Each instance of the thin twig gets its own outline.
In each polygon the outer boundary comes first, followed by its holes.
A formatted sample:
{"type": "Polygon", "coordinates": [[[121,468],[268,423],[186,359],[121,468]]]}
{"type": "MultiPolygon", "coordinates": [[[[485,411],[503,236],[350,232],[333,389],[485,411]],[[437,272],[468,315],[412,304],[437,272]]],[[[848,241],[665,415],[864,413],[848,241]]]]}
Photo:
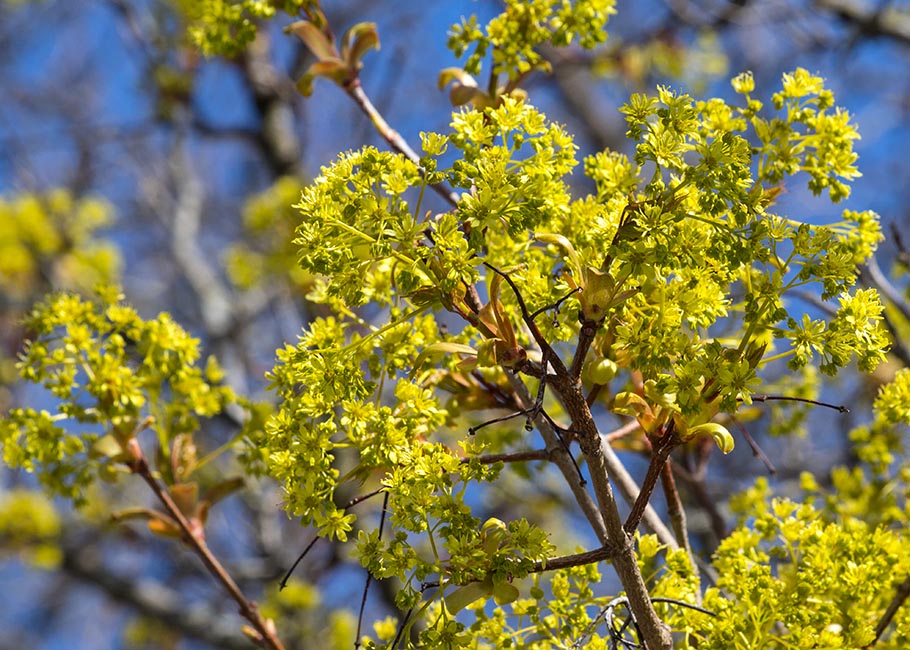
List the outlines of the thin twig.
{"type": "Polygon", "coordinates": [[[570,291],[564,296],[553,303],[542,307],[530,314],[530,317],[533,321],[537,316],[546,311],[553,309],[558,316],[560,305],[573,295],[581,291],[581,288],[575,288],[570,291]]]}
{"type": "Polygon", "coordinates": [[[319,540],[320,536],[314,536],[312,540],[310,541],[291,566],[286,572],[279,584],[279,591],[280,591],[286,588],[290,578],[302,560],[307,556],[310,551],[319,540]]]}
{"type": "MultiPolygon", "coordinates": [[[[617,648],[619,643],[628,648],[647,647],[639,643],[624,639],[626,631],[630,626],[634,626],[640,638],[641,634],[634,613],[631,608],[628,597],[620,596],[613,599],[605,606],[599,612],[581,635],[571,647],[574,650],[581,648],[602,618],[605,622],[611,642],[611,648],[617,648]],[[614,620],[614,611],[621,606],[625,606],[630,614],[618,628],[614,620]]],[[[676,599],[664,597],[655,597],[650,599],[652,604],[659,602],[673,604],[697,611],[701,613],[717,617],[716,613],[699,606],[676,599]]]]}
{"type": "Polygon", "coordinates": [[[250,622],[258,635],[257,641],[262,645],[273,650],[284,650],[284,646],[277,637],[274,628],[262,618],[255,603],[247,599],[233,579],[208,548],[201,530],[197,527],[192,526],[170,495],[154,477],[135,439],[133,447],[134,459],[130,464],[131,470],[143,479],[181,530],[185,542],[199,557],[216,580],[220,582],[239,606],[241,615],[250,622]]]}
{"type": "Polygon", "coordinates": [[[664,427],[658,438],[654,442],[651,460],[639,494],[623,527],[627,534],[632,534],[637,529],[658,480],[672,450],[680,444],[679,437],[675,434],[673,421],[671,420],[664,427]]]}
{"type": "Polygon", "coordinates": [[[484,455],[466,458],[461,461],[464,464],[475,461],[485,465],[495,464],[500,462],[507,463],[536,461],[551,460],[551,453],[546,449],[539,449],[523,451],[484,455]]]}
{"type": "Polygon", "coordinates": [[[617,549],[609,545],[600,548],[585,552],[552,558],[542,561],[535,562],[534,567],[530,572],[537,573],[548,571],[552,571],[590,564],[610,559],[616,554],[617,549]]]}
{"type": "Polygon", "coordinates": [[[769,473],[769,474],[773,475],[777,472],[776,468],[768,456],[764,452],[751,435],[745,426],[739,422],[736,418],[731,419],[738,428],[749,445],[752,451],[753,456],[759,458],[765,466],[769,473]]]}
{"type": "MultiPolygon", "coordinates": [[[[699,570],[689,539],[686,515],[676,484],[671,463],[665,462],[661,470],[661,481],[667,505],[670,522],[680,548],[684,549],[689,558],[693,573],[697,579],[699,570]]],[[[700,592],[695,595],[700,601],[700,592]]]]}
{"type": "Polygon", "coordinates": [[[540,331],[527,307],[523,297],[517,286],[512,279],[510,275],[497,268],[485,261],[484,265],[505,280],[512,290],[518,304],[522,318],[545,357],[553,366],[557,375],[562,376],[567,375],[568,371],[564,363],[540,331]]]}
{"type": "MultiPolygon", "coordinates": [[[[711,523],[711,531],[716,539],[715,544],[727,536],[727,523],[720,512],[714,499],[709,495],[706,485],[706,475],[705,466],[701,464],[693,471],[679,466],[675,467],[676,475],[687,484],[692,492],[699,506],[707,513],[711,523]]],[[[671,463],[675,462],[671,459],[671,463]]]]}
{"type": "MultiPolygon", "coordinates": [[[[358,617],[357,629],[355,639],[355,648],[360,647],[360,642],[362,626],[367,600],[369,590],[373,576],[368,569],[358,617]]],[[[378,539],[382,538],[386,519],[389,496],[389,492],[386,491],[384,497],[380,520],[378,539]]]]}
{"type": "MultiPolygon", "coordinates": [[[[310,541],[291,566],[286,572],[279,584],[279,590],[283,590],[287,585],[289,580],[296,568],[318,541],[321,538],[317,535],[310,541]]],[[[353,498],[343,507],[345,511],[355,506],[363,501],[378,495],[384,491],[383,487],[353,498]]]]}
{"type": "Polygon", "coordinates": [[[885,630],[890,624],[898,610],[910,596],[910,576],[897,587],[894,597],[882,617],[877,624],[873,641],[865,647],[866,650],[870,649],[876,644],[883,634],[885,630]]]}
{"type": "MultiPolygon", "coordinates": [[[[837,405],[810,399],[783,395],[750,395],[751,402],[765,402],[774,400],[779,401],[792,401],[810,404],[828,408],[835,410],[841,413],[849,413],[850,409],[842,405],[837,405]]],[[[741,397],[738,401],[743,401],[741,397]]]]}
{"type": "MultiPolygon", "coordinates": [[[[354,78],[344,86],[346,92],[369,118],[380,135],[386,140],[393,149],[406,157],[416,165],[422,176],[426,174],[419,163],[420,157],[410,146],[399,133],[388,124],[366,94],[358,78],[354,78]]],[[[460,199],[455,192],[442,183],[436,183],[429,186],[455,208],[460,199]]]]}

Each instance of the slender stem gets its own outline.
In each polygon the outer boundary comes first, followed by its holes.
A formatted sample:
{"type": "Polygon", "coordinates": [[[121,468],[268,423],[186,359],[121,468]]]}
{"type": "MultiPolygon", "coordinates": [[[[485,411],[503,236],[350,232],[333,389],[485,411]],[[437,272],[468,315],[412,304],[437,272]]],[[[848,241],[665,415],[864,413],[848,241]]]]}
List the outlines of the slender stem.
{"type": "Polygon", "coordinates": [[[876,644],[883,634],[885,630],[890,624],[898,610],[910,596],[910,576],[898,586],[894,597],[876,627],[875,636],[872,642],[865,647],[865,650],[871,649],[876,644]]]}
{"type": "MultiPolygon", "coordinates": [[[[356,635],[355,638],[355,647],[360,647],[361,632],[367,601],[369,591],[373,578],[373,576],[368,569],[366,578],[359,611],[356,635]]],[[[389,497],[389,493],[385,492],[381,513],[378,538],[381,539],[383,535],[387,512],[389,497]]]]}
{"type": "MultiPolygon", "coordinates": [[[[668,513],[673,531],[680,547],[684,549],[689,558],[692,570],[697,578],[699,570],[689,540],[686,514],[677,488],[671,463],[665,462],[661,470],[660,477],[668,509],[668,513]]],[[[700,599],[700,591],[695,596],[700,599]]]]}
{"type": "Polygon", "coordinates": [[[851,411],[846,406],[833,404],[810,399],[783,395],[751,395],[750,398],[753,402],[780,401],[794,401],[829,408],[837,411],[841,413],[848,413],[851,411]]]}
{"type": "Polygon", "coordinates": [[[691,471],[678,466],[676,468],[680,479],[688,485],[698,504],[707,514],[710,520],[711,532],[715,539],[712,545],[715,545],[727,535],[727,523],[720,512],[714,499],[710,496],[706,487],[704,467],[691,471]]]}
{"type": "Polygon", "coordinates": [[[736,418],[732,418],[732,420],[737,426],[751,448],[753,456],[759,458],[765,466],[769,473],[773,475],[777,472],[776,468],[770,459],[761,448],[751,435],[746,427],[739,422],[736,418]]]}
{"type": "Polygon", "coordinates": [[[575,352],[570,369],[570,373],[572,377],[576,378],[580,376],[583,365],[595,337],[597,331],[603,323],[589,319],[584,319],[581,324],[581,327],[575,352]]]}
{"type": "Polygon", "coordinates": [[[522,315],[522,318],[542,352],[553,366],[557,375],[567,375],[568,371],[562,359],[558,356],[537,326],[517,286],[512,279],[510,275],[493,266],[487,262],[483,264],[495,273],[503,278],[512,290],[517,302],[522,315]]]}
{"type": "MultiPolygon", "coordinates": [[[[366,94],[358,78],[354,78],[344,86],[346,92],[369,118],[378,132],[389,144],[394,150],[402,154],[417,165],[422,177],[426,171],[419,165],[420,157],[410,146],[399,133],[388,124],[366,94]]],[[[455,192],[442,183],[431,184],[432,189],[454,207],[458,205],[459,197],[455,192]]]]}
{"type": "Polygon", "coordinates": [[[516,452],[483,455],[470,458],[463,459],[461,463],[467,463],[473,460],[485,465],[494,464],[500,462],[508,463],[513,462],[524,462],[540,460],[551,460],[551,453],[546,449],[539,449],[516,452]]]}
{"type": "Polygon", "coordinates": [[[285,589],[292,575],[302,560],[307,556],[310,551],[319,540],[319,536],[314,536],[312,540],[311,540],[286,572],[279,584],[279,591],[285,589]]]}
{"type": "MultiPolygon", "coordinates": [[[[311,540],[286,572],[279,584],[279,589],[282,590],[286,587],[292,575],[300,563],[308,554],[315,544],[319,541],[320,537],[317,535],[311,540]]],[[[384,489],[380,488],[359,496],[353,498],[344,505],[343,510],[347,511],[349,509],[368,499],[383,493],[384,489]]],[[[385,512],[385,504],[382,511],[385,512]]]]}
{"type": "Polygon", "coordinates": [[[538,573],[546,571],[552,571],[590,564],[598,562],[612,558],[617,553],[617,549],[609,545],[600,548],[580,553],[548,559],[544,561],[539,561],[535,563],[532,573],[538,573]]]}
{"type": "Polygon", "coordinates": [[[262,618],[255,603],[247,599],[239,587],[207,546],[201,529],[191,524],[173,500],[170,495],[159,483],[152,474],[146,460],[134,439],[133,455],[135,459],[129,464],[132,471],[143,479],[182,531],[186,543],[199,557],[216,580],[220,582],[239,606],[241,615],[250,622],[258,635],[257,641],[264,647],[274,650],[284,650],[284,646],[277,637],[274,628],[262,618]]]}
{"type": "Polygon", "coordinates": [[[623,527],[627,534],[632,534],[637,529],[654,489],[671,452],[681,442],[673,430],[673,425],[672,421],[664,427],[664,431],[655,442],[650,463],[639,494],[623,527]]]}

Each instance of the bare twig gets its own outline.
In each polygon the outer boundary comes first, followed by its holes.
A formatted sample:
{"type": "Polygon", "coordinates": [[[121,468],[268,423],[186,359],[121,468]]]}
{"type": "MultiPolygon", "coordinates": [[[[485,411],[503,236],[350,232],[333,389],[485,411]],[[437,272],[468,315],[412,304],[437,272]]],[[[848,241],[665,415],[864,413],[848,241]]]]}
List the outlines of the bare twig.
{"type": "Polygon", "coordinates": [[[540,460],[551,460],[552,453],[546,449],[533,450],[483,455],[464,459],[460,462],[465,463],[473,461],[488,465],[500,462],[506,463],[535,461],[540,460]]]}
{"type": "Polygon", "coordinates": [[[503,278],[513,291],[524,321],[535,341],[537,343],[545,357],[553,366],[555,371],[558,376],[568,376],[568,370],[562,360],[557,354],[538,328],[518,288],[512,279],[510,275],[504,272],[485,261],[484,265],[495,273],[503,278]]]}
{"type": "Polygon", "coordinates": [[[631,535],[637,529],[654,489],[672,450],[682,442],[675,433],[672,419],[655,438],[653,444],[652,454],[648,469],[639,494],[624,525],[625,532],[631,535]]]}
{"type": "Polygon", "coordinates": [[[675,467],[676,475],[688,485],[699,506],[707,513],[711,526],[711,531],[716,539],[715,544],[727,535],[727,523],[719,510],[715,501],[708,492],[705,479],[706,474],[703,464],[693,471],[679,467],[675,467]]]}
{"type": "MultiPolygon", "coordinates": [[[[420,157],[410,146],[399,133],[390,126],[373,104],[363,89],[359,79],[355,77],[343,87],[346,92],[369,118],[378,132],[389,144],[394,150],[402,154],[418,166],[420,173],[424,174],[423,168],[419,166],[420,157]]],[[[458,205],[459,197],[455,192],[442,183],[430,184],[432,189],[454,207],[458,205]]]]}
{"type": "MultiPolygon", "coordinates": [[[[600,621],[604,620],[611,641],[610,648],[617,648],[621,645],[626,648],[636,648],[644,646],[626,637],[627,631],[632,627],[640,633],[639,627],[634,612],[631,607],[628,597],[620,596],[613,599],[602,609],[572,646],[572,650],[577,650],[584,646],[586,641],[600,621]],[[626,607],[629,612],[628,616],[619,626],[615,620],[615,610],[622,606],[626,607]]],[[[651,598],[651,603],[668,603],[690,609],[712,616],[718,616],[715,612],[677,599],[662,597],[651,598]]]]}
{"type": "Polygon", "coordinates": [[[284,646],[278,638],[273,625],[262,618],[255,603],[247,599],[233,579],[209,549],[201,529],[191,524],[166,490],[161,486],[152,473],[137,442],[134,438],[131,442],[131,451],[133,459],[129,465],[131,470],[145,482],[183,533],[183,539],[201,560],[212,575],[225,589],[239,606],[240,614],[250,622],[257,636],[256,641],[264,647],[273,650],[284,650],[284,646]]]}
{"type": "Polygon", "coordinates": [[[761,460],[770,474],[776,474],[776,468],[768,456],[764,452],[751,435],[746,427],[739,422],[736,418],[733,418],[733,422],[735,423],[752,450],[753,455],[761,460]]]}
{"type": "MultiPolygon", "coordinates": [[[[315,536],[298,556],[291,566],[285,573],[279,584],[279,589],[282,590],[287,586],[290,578],[300,563],[308,554],[321,537],[315,536]]],[[[368,499],[383,493],[384,489],[378,489],[353,498],[343,507],[345,511],[368,499]]],[[[387,497],[383,507],[383,522],[385,510],[387,506],[387,497]]]]}
{"type": "MultiPolygon", "coordinates": [[[[689,558],[692,569],[697,578],[699,569],[689,540],[688,529],[685,510],[677,488],[671,463],[665,462],[661,470],[661,481],[668,509],[668,513],[674,534],[680,547],[684,549],[689,558]]],[[[700,592],[696,595],[700,603],[700,592]]]]}
{"type": "MultiPolygon", "coordinates": [[[[360,647],[361,630],[370,586],[372,582],[373,576],[368,569],[365,581],[358,618],[357,629],[355,639],[355,648],[360,647]]],[[[381,513],[378,537],[380,540],[383,534],[386,518],[389,497],[389,493],[385,491],[381,513]]]]}
{"type": "Polygon", "coordinates": [[[871,649],[876,644],[890,624],[898,610],[910,596],[910,578],[906,578],[897,588],[894,597],[880,620],[876,626],[875,636],[872,642],[865,646],[866,650],[871,649]]]}
{"type": "MultiPolygon", "coordinates": [[[[791,401],[804,403],[829,408],[837,411],[841,413],[849,413],[850,409],[842,405],[837,405],[810,399],[783,395],[750,395],[751,402],[782,401],[791,401]]],[[[739,401],[743,401],[741,398],[739,401]]]]}
{"type": "Polygon", "coordinates": [[[590,551],[548,559],[544,561],[535,562],[532,572],[537,573],[548,571],[560,570],[577,566],[581,566],[598,562],[609,559],[618,551],[609,545],[590,551]]]}

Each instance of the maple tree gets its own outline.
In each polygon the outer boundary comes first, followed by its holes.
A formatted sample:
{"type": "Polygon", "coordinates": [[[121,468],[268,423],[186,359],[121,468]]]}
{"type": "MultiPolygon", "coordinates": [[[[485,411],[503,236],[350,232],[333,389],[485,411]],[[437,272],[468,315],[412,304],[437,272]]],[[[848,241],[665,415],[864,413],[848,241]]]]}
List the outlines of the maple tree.
{"type": "MultiPolygon", "coordinates": [[[[13,407],[0,423],[4,461],[34,473],[46,491],[89,508],[100,483],[122,483],[132,474],[149,488],[158,505],[118,510],[117,521],[145,520],[153,533],[182,540],[238,606],[250,638],[263,647],[283,648],[281,607],[269,604],[263,614],[207,545],[209,510],[244,484],[211,468],[225,454],[246,477],[266,477],[281,485],[286,514],[334,544],[346,543],[371,580],[392,586],[397,616],[355,633],[363,647],[606,648],[904,647],[910,640],[910,616],[903,605],[910,573],[903,547],[910,473],[905,434],[910,421],[910,372],[901,369],[875,398],[873,421],[851,432],[858,464],[833,470],[830,485],[806,472],[797,494],[776,495],[763,478],[729,503],[739,522],[707,559],[690,539],[677,480],[686,469],[671,458],[696,458],[699,472],[733,449],[736,424],[764,401],[824,407],[812,369],[831,377],[853,362],[868,373],[885,360],[890,344],[886,307],[875,288],[857,286],[858,269],[868,263],[882,237],[877,214],[847,209],[837,223],[818,226],[775,210],[783,185],[803,183],[824,201],[842,202],[857,177],[856,126],[821,78],[799,67],[783,75],[779,88],[763,91],[746,71],[732,78],[736,100],[699,99],[667,86],[632,95],[620,108],[634,155],[605,150],[579,159],[572,133],[539,110],[523,84],[531,72],[549,69],[542,48],[601,45],[614,4],[607,0],[510,2],[486,25],[471,17],[452,27],[447,46],[465,62],[439,74],[455,106],[447,132],[423,132],[415,150],[384,120],[360,84],[365,55],[380,44],[376,25],[358,22],[338,37],[317,2],[207,1],[188,13],[188,33],[206,56],[241,56],[277,8],[299,19],[286,29],[316,58],[297,82],[302,95],[319,95],[332,81],[368,115],[390,149],[367,146],[341,154],[308,184],[285,178],[247,209],[247,229],[265,240],[261,251],[239,244],[227,253],[227,275],[242,290],[287,273],[315,310],[298,340],[284,344],[267,376],[275,404],[260,403],[227,384],[221,364],[168,314],[143,319],[113,285],[111,256],[90,237],[104,210],[91,203],[76,211],[79,237],[62,237],[100,283],[93,290],[52,294],[31,307],[23,325],[29,337],[16,365],[21,381],[39,384],[54,398],[54,407],[13,407]],[[564,507],[581,513],[598,546],[586,549],[560,547],[529,502],[483,518],[479,503],[499,485],[558,479],[564,507]],[[237,433],[226,445],[200,452],[200,422],[216,417],[234,422],[237,433]],[[594,189],[581,193],[569,183],[578,163],[594,189]],[[619,578],[616,592],[604,595],[596,587],[611,570],[619,578]],[[647,469],[637,480],[627,466],[630,455],[647,458],[647,469]],[[800,296],[808,290],[827,308],[808,314],[800,296]],[[668,514],[649,504],[659,484],[668,514]]],[[[6,205],[12,235],[26,242],[35,215],[52,211],[36,200],[6,205]]],[[[28,255],[5,274],[32,290],[28,255]]],[[[47,513],[29,534],[52,541],[55,530],[47,513]]],[[[41,222],[45,242],[57,226],[41,222]]]]}

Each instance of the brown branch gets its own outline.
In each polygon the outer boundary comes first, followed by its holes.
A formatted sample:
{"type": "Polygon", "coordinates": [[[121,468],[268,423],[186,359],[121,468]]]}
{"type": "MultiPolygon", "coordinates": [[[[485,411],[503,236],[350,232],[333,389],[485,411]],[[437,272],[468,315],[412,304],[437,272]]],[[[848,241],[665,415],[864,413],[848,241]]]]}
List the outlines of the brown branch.
{"type": "MultiPolygon", "coordinates": [[[[521,313],[523,321],[530,331],[533,338],[540,348],[544,356],[553,366],[554,370],[558,376],[567,376],[569,372],[564,363],[543,335],[537,326],[517,286],[512,279],[510,275],[497,268],[485,261],[484,265],[495,273],[503,278],[513,291],[521,313]]],[[[548,370],[544,366],[544,373],[548,370]]]]}
{"type": "MultiPolygon", "coordinates": [[[[668,513],[673,531],[679,545],[687,554],[693,571],[698,578],[699,569],[689,539],[686,515],[676,484],[671,463],[665,462],[662,468],[660,477],[668,509],[668,513]]],[[[695,595],[700,599],[700,593],[695,595]]]]}
{"type": "Polygon", "coordinates": [[[577,378],[580,376],[585,360],[596,335],[597,330],[603,325],[603,321],[597,321],[589,319],[582,320],[576,348],[570,369],[570,373],[572,377],[577,378]]]}
{"type": "MultiPolygon", "coordinates": [[[[611,477],[624,501],[631,507],[637,499],[641,489],[611,446],[611,442],[632,434],[641,429],[637,421],[633,420],[602,436],[602,451],[606,465],[611,477]]],[[[675,537],[662,521],[652,506],[648,505],[645,509],[643,519],[643,524],[648,530],[656,535],[661,543],[672,549],[677,547],[675,537]]]]}
{"type": "MultiPolygon", "coordinates": [[[[425,175],[425,170],[419,165],[420,157],[410,146],[399,133],[388,124],[366,94],[359,79],[355,77],[343,86],[346,92],[369,118],[378,132],[396,152],[400,153],[417,165],[421,175],[425,175]]],[[[429,186],[455,208],[460,199],[455,192],[442,183],[436,183],[429,186]]]]}
{"type": "MultiPolygon", "coordinates": [[[[361,631],[370,587],[373,580],[373,574],[368,569],[365,581],[357,622],[357,627],[355,637],[355,647],[359,647],[359,641],[362,636],[361,631]]],[[[385,491],[381,513],[378,537],[381,541],[384,532],[389,500],[389,492],[385,491]]]]}
{"type": "Polygon", "coordinates": [[[536,562],[531,573],[538,573],[546,571],[552,571],[590,564],[610,559],[616,554],[617,550],[609,545],[600,548],[576,554],[558,557],[536,562]]]}
{"type": "MultiPolygon", "coordinates": [[[[279,590],[285,589],[290,579],[297,567],[308,554],[318,541],[321,538],[317,535],[311,540],[285,573],[279,584],[279,590]]],[[[341,508],[346,511],[362,502],[385,492],[384,488],[380,488],[351,499],[341,508]]],[[[383,509],[383,519],[387,503],[388,492],[386,493],[386,499],[383,509]]]]}
{"type": "MultiPolygon", "coordinates": [[[[829,408],[837,411],[841,413],[848,413],[851,411],[847,407],[805,398],[795,397],[783,395],[750,395],[751,402],[784,401],[791,401],[804,403],[829,408]]],[[[742,401],[741,397],[738,401],[742,401]]]]}
{"type": "Polygon", "coordinates": [[[551,460],[551,452],[546,449],[533,450],[485,455],[462,459],[461,463],[468,463],[475,460],[480,463],[487,465],[502,462],[506,463],[515,462],[524,462],[540,460],[551,460]]]}
{"type": "MultiPolygon", "coordinates": [[[[659,618],[652,604],[639,567],[633,539],[623,526],[611,485],[607,457],[616,468],[623,465],[602,438],[588,406],[580,379],[571,375],[569,370],[537,327],[520,292],[510,276],[485,262],[486,266],[505,279],[514,293],[524,322],[554,370],[555,375],[547,375],[547,382],[557,394],[571,419],[571,427],[587,460],[599,512],[606,534],[606,542],[616,551],[612,563],[629,598],[630,608],[638,622],[644,644],[651,650],[669,650],[674,646],[669,627],[659,618]]],[[[568,480],[574,492],[579,487],[586,497],[587,493],[576,481],[568,480]]],[[[639,519],[646,509],[647,503],[645,499],[639,519]]],[[[545,418],[537,417],[538,427],[545,418]]],[[[520,379],[515,377],[518,383],[527,391],[520,379]]],[[[676,544],[670,535],[671,544],[676,544]]]]}
{"type": "Polygon", "coordinates": [[[768,456],[764,452],[751,435],[746,427],[734,417],[732,420],[748,443],[752,451],[752,455],[760,459],[765,466],[769,473],[773,475],[777,472],[776,468],[768,456]]]}
{"type": "Polygon", "coordinates": [[[894,597],[876,627],[875,636],[872,642],[865,646],[865,650],[870,649],[879,641],[885,630],[890,624],[898,610],[910,596],[910,578],[906,578],[897,588],[894,597]]]}
{"type": "Polygon", "coordinates": [[[607,458],[616,466],[622,465],[610,447],[603,441],[586,401],[580,380],[570,376],[564,367],[550,384],[560,396],[572,423],[572,429],[577,432],[577,438],[587,461],[591,476],[591,481],[606,528],[610,544],[619,549],[612,563],[629,598],[630,607],[638,623],[644,645],[651,650],[669,650],[674,646],[669,628],[658,616],[652,604],[637,561],[637,556],[632,538],[625,530],[617,506],[610,481],[607,458]]]}
{"type": "Polygon", "coordinates": [[[727,533],[727,523],[714,501],[708,492],[706,484],[704,466],[700,467],[694,471],[690,471],[686,468],[675,466],[676,475],[688,485],[699,506],[707,513],[710,521],[711,531],[716,538],[714,544],[726,537],[727,533]]]}
{"type": "MultiPolygon", "coordinates": [[[[588,492],[578,479],[575,463],[565,448],[560,444],[558,435],[552,424],[540,413],[535,419],[535,423],[550,452],[550,459],[557,465],[564,477],[576,501],[601,543],[607,543],[607,531],[597,505],[588,492]]],[[[506,373],[515,394],[516,401],[523,405],[531,405],[533,400],[527,387],[518,375],[514,373],[506,373]]]]}
{"type": "Polygon", "coordinates": [[[258,637],[256,641],[262,646],[274,650],[284,650],[284,646],[278,638],[273,625],[262,618],[255,603],[247,599],[233,579],[209,549],[200,528],[191,524],[173,500],[167,490],[162,487],[153,475],[137,442],[134,438],[129,446],[133,459],[129,465],[130,469],[146,483],[164,507],[168,514],[181,529],[184,541],[202,561],[211,574],[225,589],[239,606],[239,613],[251,623],[258,637]]]}
{"type": "Polygon", "coordinates": [[[623,527],[627,534],[632,535],[637,529],[654,489],[672,451],[681,442],[674,430],[674,425],[672,419],[663,429],[655,441],[649,466],[639,494],[623,527]]]}

